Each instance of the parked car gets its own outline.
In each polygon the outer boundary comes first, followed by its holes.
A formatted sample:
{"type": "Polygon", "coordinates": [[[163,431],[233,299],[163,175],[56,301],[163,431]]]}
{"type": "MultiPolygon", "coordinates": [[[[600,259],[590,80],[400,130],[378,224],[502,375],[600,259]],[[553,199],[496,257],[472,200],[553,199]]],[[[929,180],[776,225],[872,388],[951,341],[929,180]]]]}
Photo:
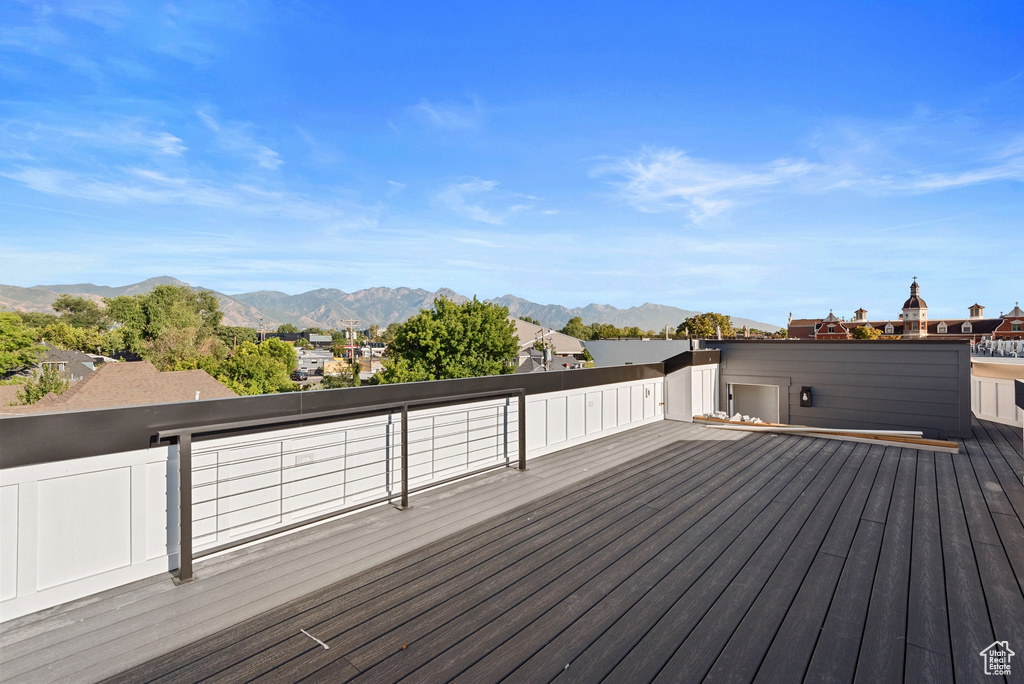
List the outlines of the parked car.
{"type": "Polygon", "coordinates": [[[298,381],[305,381],[309,379],[308,371],[305,369],[299,369],[294,371],[291,375],[291,379],[298,381]]]}

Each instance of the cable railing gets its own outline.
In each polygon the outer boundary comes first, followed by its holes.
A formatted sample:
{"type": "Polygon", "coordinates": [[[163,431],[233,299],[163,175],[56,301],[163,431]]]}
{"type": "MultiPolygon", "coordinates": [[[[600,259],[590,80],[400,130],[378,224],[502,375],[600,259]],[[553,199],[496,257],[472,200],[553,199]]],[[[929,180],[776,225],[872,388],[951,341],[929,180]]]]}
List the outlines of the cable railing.
{"type": "Polygon", "coordinates": [[[408,508],[410,494],[497,468],[511,467],[526,470],[525,391],[517,389],[318,413],[306,413],[293,418],[242,421],[160,432],[159,438],[177,441],[179,458],[180,550],[178,582],[193,579],[193,560],[374,505],[397,502],[400,509],[408,508]]]}

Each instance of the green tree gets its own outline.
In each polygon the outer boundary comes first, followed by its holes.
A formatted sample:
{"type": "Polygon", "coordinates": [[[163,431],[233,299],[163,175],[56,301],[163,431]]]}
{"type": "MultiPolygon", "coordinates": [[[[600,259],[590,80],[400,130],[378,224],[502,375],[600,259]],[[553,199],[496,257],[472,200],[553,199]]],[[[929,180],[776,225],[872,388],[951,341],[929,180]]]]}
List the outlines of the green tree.
{"type": "Polygon", "coordinates": [[[731,322],[731,317],[713,312],[708,312],[686,318],[677,328],[677,334],[685,335],[688,330],[690,337],[706,339],[715,338],[719,327],[723,338],[735,336],[735,330],[731,322]]]}
{"type": "Polygon", "coordinates": [[[258,334],[256,330],[250,327],[242,326],[232,326],[218,325],[215,333],[216,337],[228,347],[234,349],[238,345],[245,342],[257,343],[258,339],[258,334]]]}
{"type": "Polygon", "coordinates": [[[297,366],[297,354],[292,346],[275,338],[271,338],[258,345],[251,342],[243,342],[231,356],[208,371],[238,394],[249,395],[266,394],[294,390],[296,385],[290,381],[290,374],[297,366]]]}
{"type": "Polygon", "coordinates": [[[29,380],[17,394],[18,401],[23,405],[34,404],[49,393],[60,394],[67,390],[70,384],[60,371],[50,365],[46,365],[38,375],[29,380]]]}
{"type": "Polygon", "coordinates": [[[36,331],[25,325],[21,317],[15,313],[0,312],[0,374],[36,363],[40,354],[45,351],[45,347],[37,344],[36,331]]]}
{"type": "Polygon", "coordinates": [[[123,337],[118,329],[115,329],[104,332],[100,340],[99,351],[106,356],[112,356],[126,349],[123,337]]]}
{"type": "Polygon", "coordinates": [[[360,367],[358,363],[353,363],[343,372],[330,375],[325,375],[319,386],[322,389],[330,389],[352,387],[357,387],[361,385],[360,371],[360,367]]]}
{"type": "Polygon", "coordinates": [[[387,345],[391,345],[400,326],[397,322],[391,322],[380,334],[380,341],[384,342],[387,345]]]}
{"type": "Polygon", "coordinates": [[[285,323],[278,326],[277,333],[298,333],[299,329],[293,324],[289,323],[285,323]]]}
{"type": "Polygon", "coordinates": [[[57,322],[61,318],[55,314],[39,312],[19,312],[14,312],[20,317],[25,326],[33,328],[42,328],[46,326],[57,322]]]}
{"type": "Polygon", "coordinates": [[[75,297],[69,294],[60,294],[51,306],[53,310],[59,313],[61,320],[76,328],[105,328],[107,320],[106,313],[95,301],[81,297],[75,297]]]}
{"type": "Polygon", "coordinates": [[[508,319],[508,308],[474,299],[460,305],[444,297],[438,297],[431,310],[423,310],[397,328],[380,376],[380,382],[388,383],[470,377],[514,373],[518,348],[514,323],[508,319]]]}
{"type": "Polygon", "coordinates": [[[40,333],[41,339],[60,349],[81,351],[89,353],[95,353],[102,350],[104,345],[104,334],[99,328],[93,327],[86,328],[82,327],[74,327],[64,320],[60,320],[56,323],[46,326],[40,333]]]}
{"type": "Polygon", "coordinates": [[[879,339],[882,335],[882,331],[876,328],[869,326],[861,326],[854,328],[851,334],[854,339],[874,340],[879,339]]]}
{"type": "Polygon", "coordinates": [[[216,334],[223,316],[216,297],[211,291],[198,291],[184,286],[158,285],[150,293],[131,296],[121,296],[104,300],[108,317],[116,324],[126,349],[153,361],[162,370],[180,368],[182,363],[195,367],[197,357],[212,353],[224,356],[225,345],[216,343],[216,334]]]}
{"type": "Polygon", "coordinates": [[[370,325],[368,330],[369,334],[369,338],[371,342],[376,342],[380,341],[381,329],[377,324],[370,325]]]}
{"type": "Polygon", "coordinates": [[[221,340],[214,336],[206,335],[196,328],[186,327],[184,328],[167,328],[146,345],[146,358],[161,370],[188,370],[202,368],[207,361],[218,361],[227,358],[229,349],[221,340]]]}
{"type": "Polygon", "coordinates": [[[583,325],[581,317],[576,316],[570,319],[564,327],[559,332],[568,336],[583,340],[584,339],[589,339],[587,336],[588,332],[585,326],[583,325]]]}
{"type": "Polygon", "coordinates": [[[539,320],[536,319],[529,316],[519,316],[518,319],[536,325],[540,326],[542,325],[539,320]]]}

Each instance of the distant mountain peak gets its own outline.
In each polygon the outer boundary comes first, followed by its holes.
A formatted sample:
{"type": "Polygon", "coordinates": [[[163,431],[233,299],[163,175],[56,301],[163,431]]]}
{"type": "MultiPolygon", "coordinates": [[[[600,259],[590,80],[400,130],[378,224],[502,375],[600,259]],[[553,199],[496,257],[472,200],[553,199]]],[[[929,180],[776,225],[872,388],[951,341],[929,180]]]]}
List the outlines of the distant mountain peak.
{"type": "MultiPolygon", "coordinates": [[[[344,320],[357,319],[362,327],[377,325],[383,327],[393,322],[403,322],[423,309],[429,309],[437,297],[444,296],[458,303],[470,301],[468,297],[449,288],[440,288],[436,292],[405,287],[392,288],[379,286],[348,293],[336,288],[319,288],[295,295],[269,290],[228,295],[214,291],[220,301],[226,325],[258,327],[261,323],[270,330],[286,322],[302,327],[342,328],[344,320]]],[[[512,317],[528,316],[551,330],[562,328],[572,317],[580,317],[584,323],[609,323],[618,327],[637,326],[644,330],[662,331],[666,325],[673,329],[686,318],[700,312],[647,302],[624,310],[608,304],[593,304],[572,308],[554,304],[538,304],[510,293],[497,298],[484,300],[507,307],[512,317]]],[[[98,286],[91,284],[63,285],[43,285],[32,288],[2,287],[0,291],[0,305],[13,310],[46,311],[59,294],[88,295],[92,297],[110,297],[148,292],[158,285],[192,286],[171,276],[161,276],[123,287],[98,286]]],[[[779,326],[733,317],[735,327],[746,325],[764,330],[775,331],[779,326]]]]}

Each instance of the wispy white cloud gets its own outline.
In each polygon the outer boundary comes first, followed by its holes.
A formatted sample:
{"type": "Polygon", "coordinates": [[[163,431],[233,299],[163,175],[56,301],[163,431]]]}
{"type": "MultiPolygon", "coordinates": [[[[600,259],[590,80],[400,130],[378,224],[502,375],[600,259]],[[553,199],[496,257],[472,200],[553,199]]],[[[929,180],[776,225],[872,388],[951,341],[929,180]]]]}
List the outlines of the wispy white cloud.
{"type": "Polygon", "coordinates": [[[682,209],[694,222],[721,213],[746,196],[763,191],[812,172],[815,165],[799,160],[781,159],[765,164],[745,166],[694,159],[682,150],[645,148],[636,156],[617,160],[599,166],[591,172],[596,176],[619,176],[613,183],[619,190],[623,198],[639,210],[649,213],[682,209]]]}
{"type": "Polygon", "coordinates": [[[1024,135],[1018,134],[992,141],[977,139],[970,120],[952,115],[943,116],[920,110],[905,120],[873,125],[839,122],[823,128],[810,138],[811,154],[759,163],[728,163],[696,158],[676,148],[645,147],[634,155],[603,162],[592,169],[591,176],[608,179],[620,198],[644,213],[680,211],[696,224],[736,206],[776,194],[818,194],[848,190],[878,196],[926,194],[1002,181],[1024,182],[1024,135]]]}
{"type": "MultiPolygon", "coordinates": [[[[459,215],[474,221],[494,225],[502,225],[513,215],[531,209],[532,205],[520,203],[509,204],[503,208],[485,208],[480,200],[485,196],[491,195],[500,185],[497,181],[470,178],[446,187],[434,195],[434,202],[459,215]]],[[[508,202],[510,197],[522,197],[503,194],[491,201],[508,202]]]]}
{"type": "Polygon", "coordinates": [[[90,119],[86,116],[75,117],[76,121],[68,121],[69,117],[36,111],[32,116],[0,120],[0,159],[45,166],[52,164],[64,168],[95,168],[98,161],[105,164],[172,163],[183,156],[188,149],[181,138],[140,117],[101,116],[90,119]]]}
{"type": "Polygon", "coordinates": [[[253,124],[244,122],[219,122],[208,110],[200,110],[196,113],[200,119],[215,135],[218,143],[223,149],[255,162],[259,167],[272,170],[278,169],[284,162],[278,153],[272,149],[256,141],[252,136],[253,124]]]}
{"type": "Polygon", "coordinates": [[[425,99],[407,109],[407,115],[422,125],[444,131],[462,131],[479,129],[483,123],[483,110],[478,100],[474,98],[470,104],[444,103],[433,103],[425,99]]]}
{"type": "Polygon", "coordinates": [[[150,169],[130,167],[115,170],[102,179],[95,175],[52,168],[24,168],[0,172],[0,176],[16,181],[35,191],[51,195],[117,205],[179,205],[226,210],[243,215],[301,220],[318,225],[328,232],[341,227],[371,227],[376,225],[377,209],[344,202],[336,202],[308,197],[296,192],[263,188],[247,183],[222,183],[194,178],[186,175],[173,175],[150,169]]]}

